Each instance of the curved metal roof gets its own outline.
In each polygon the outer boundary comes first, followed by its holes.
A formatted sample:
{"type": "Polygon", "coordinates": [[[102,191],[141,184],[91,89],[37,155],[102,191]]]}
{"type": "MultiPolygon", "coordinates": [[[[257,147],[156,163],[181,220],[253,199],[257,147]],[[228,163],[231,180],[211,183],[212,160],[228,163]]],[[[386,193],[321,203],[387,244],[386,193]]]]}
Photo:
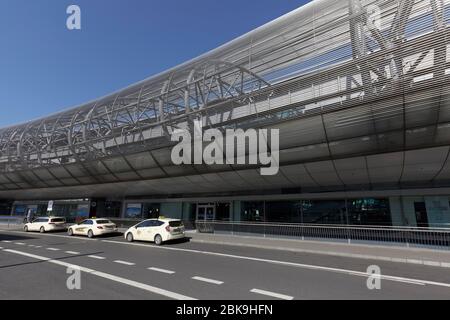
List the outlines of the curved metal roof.
{"type": "MultiPolygon", "coordinates": [[[[445,94],[450,72],[449,36],[450,0],[315,0],[307,5],[202,56],[108,96],[51,116],[0,130],[0,189],[7,190],[68,186],[194,175],[212,170],[218,172],[236,168],[211,168],[173,167],[162,147],[168,146],[170,133],[177,128],[189,128],[193,119],[202,119],[205,125],[221,128],[277,125],[284,128],[282,134],[283,148],[282,165],[292,165],[324,160],[329,161],[337,180],[314,183],[320,187],[335,184],[346,186],[353,183],[339,172],[339,160],[355,156],[367,156],[379,153],[400,152],[406,157],[406,152],[416,149],[448,146],[450,141],[447,129],[449,100],[445,94]],[[295,120],[292,126],[280,125],[289,120],[295,120]]],[[[445,172],[446,161],[439,159],[441,165],[430,181],[434,181],[445,172]]],[[[312,181],[321,181],[320,177],[310,173],[312,181]]]]}

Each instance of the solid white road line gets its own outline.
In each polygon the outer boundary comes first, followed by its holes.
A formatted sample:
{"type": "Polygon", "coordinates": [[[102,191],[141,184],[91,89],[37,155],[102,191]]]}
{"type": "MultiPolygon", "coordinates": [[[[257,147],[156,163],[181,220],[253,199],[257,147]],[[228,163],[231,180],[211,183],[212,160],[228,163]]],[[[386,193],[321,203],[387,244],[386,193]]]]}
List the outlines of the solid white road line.
{"type": "Polygon", "coordinates": [[[224,282],[211,279],[210,279],[196,276],[191,279],[207,283],[218,285],[222,285],[224,282]]]}
{"type": "Polygon", "coordinates": [[[294,297],[289,296],[281,294],[263,290],[257,289],[252,289],[250,292],[257,294],[263,295],[279,299],[284,300],[294,300],[294,297]]]}
{"type": "Polygon", "coordinates": [[[149,270],[162,273],[169,274],[171,275],[174,274],[176,273],[173,271],[157,268],[152,267],[147,269],[149,270]]]}
{"type": "Polygon", "coordinates": [[[72,255],[78,255],[81,253],[79,252],[69,251],[65,251],[65,253],[72,255]]]}
{"type": "MultiPolygon", "coordinates": [[[[143,244],[122,242],[107,240],[102,240],[103,242],[121,244],[121,245],[138,246],[155,250],[166,250],[199,254],[229,258],[273,264],[299,268],[313,270],[343,274],[367,278],[373,275],[367,273],[358,271],[312,265],[266,259],[234,255],[188,249],[175,248],[155,246],[150,246],[143,244]]],[[[450,284],[446,283],[400,277],[384,275],[380,275],[382,280],[404,283],[422,285],[429,285],[450,288],[450,284]]]]}
{"type": "Polygon", "coordinates": [[[60,249],[54,248],[47,248],[47,250],[52,251],[60,251],[60,249]]]}
{"type": "Polygon", "coordinates": [[[14,250],[3,250],[6,252],[23,256],[38,260],[43,261],[61,266],[68,268],[76,268],[82,271],[91,275],[99,277],[136,288],[173,299],[178,300],[195,300],[197,299],[187,296],[183,295],[163,289],[155,287],[124,278],[105,273],[91,269],[68,263],[63,262],[58,260],[53,260],[49,258],[30,254],[14,250]]]}
{"type": "Polygon", "coordinates": [[[90,255],[87,257],[94,259],[100,260],[104,260],[107,258],[104,257],[92,255],[90,255]]]}
{"type": "Polygon", "coordinates": [[[135,264],[136,263],[126,262],[128,261],[115,260],[114,263],[125,265],[130,266],[134,266],[135,264]]]}

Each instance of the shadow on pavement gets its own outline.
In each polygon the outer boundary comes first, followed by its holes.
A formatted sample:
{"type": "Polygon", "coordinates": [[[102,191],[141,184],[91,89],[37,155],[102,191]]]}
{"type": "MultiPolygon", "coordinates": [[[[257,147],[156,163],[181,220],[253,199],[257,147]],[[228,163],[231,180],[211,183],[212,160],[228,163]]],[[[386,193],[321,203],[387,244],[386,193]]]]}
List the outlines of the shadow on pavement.
{"type": "Polygon", "coordinates": [[[37,239],[31,236],[17,235],[1,233],[0,231],[0,241],[11,241],[28,240],[34,240],[37,239]]]}
{"type": "Polygon", "coordinates": [[[185,237],[187,238],[180,239],[169,241],[165,243],[166,245],[175,244],[181,244],[190,243],[192,238],[190,237],[185,237]]]}

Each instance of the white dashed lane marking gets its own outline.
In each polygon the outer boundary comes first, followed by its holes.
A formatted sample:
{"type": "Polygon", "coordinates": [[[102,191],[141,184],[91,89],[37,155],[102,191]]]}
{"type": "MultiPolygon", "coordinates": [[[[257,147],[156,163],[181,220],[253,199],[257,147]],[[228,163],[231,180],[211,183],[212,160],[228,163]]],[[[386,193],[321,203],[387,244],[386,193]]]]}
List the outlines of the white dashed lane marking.
{"type": "Polygon", "coordinates": [[[90,258],[99,260],[103,260],[107,259],[104,257],[92,255],[89,255],[91,256],[87,256],[90,258]]]}
{"type": "Polygon", "coordinates": [[[80,253],[79,252],[69,251],[64,252],[71,255],[79,255],[80,253]]]}
{"type": "Polygon", "coordinates": [[[18,242],[14,243],[17,245],[21,245],[22,246],[27,245],[24,243],[18,242]]]}
{"type": "Polygon", "coordinates": [[[197,276],[192,278],[194,280],[203,282],[217,285],[222,285],[224,282],[216,280],[200,277],[197,276]]]}
{"type": "Polygon", "coordinates": [[[171,275],[174,274],[176,273],[173,271],[157,268],[152,267],[147,269],[149,270],[162,273],[169,274],[171,275]]]}
{"type": "Polygon", "coordinates": [[[125,261],[117,260],[113,262],[115,263],[129,266],[133,266],[136,264],[134,263],[129,262],[125,261]]]}
{"type": "Polygon", "coordinates": [[[12,241],[4,240],[3,240],[0,242],[7,243],[12,243],[12,241]]]}
{"type": "Polygon", "coordinates": [[[177,293],[160,288],[159,288],[135,281],[128,279],[116,276],[95,270],[63,262],[64,261],[53,260],[49,258],[30,254],[23,252],[12,250],[5,250],[6,252],[23,256],[53,264],[61,266],[68,268],[78,267],[81,271],[89,274],[95,276],[136,288],[142,290],[153,293],[173,299],[178,300],[197,300],[194,298],[177,293]]]}
{"type": "Polygon", "coordinates": [[[47,248],[47,250],[52,251],[60,251],[60,249],[54,248],[47,248]]]}
{"type": "MultiPolygon", "coordinates": [[[[310,265],[284,261],[279,261],[275,260],[252,257],[221,253],[179,248],[151,246],[135,243],[130,243],[107,240],[102,240],[102,242],[111,243],[130,246],[143,247],[150,250],[163,250],[177,252],[193,253],[212,256],[259,262],[292,267],[297,268],[342,274],[353,276],[366,278],[370,276],[367,272],[364,272],[352,270],[327,267],[314,265],[310,265]]],[[[382,275],[379,277],[383,280],[402,283],[415,284],[422,284],[450,288],[450,283],[437,282],[433,281],[415,279],[400,277],[386,275],[382,275]]]]}
{"type": "Polygon", "coordinates": [[[257,289],[252,289],[250,292],[261,295],[269,296],[270,297],[279,299],[284,300],[294,300],[294,297],[281,294],[263,290],[257,289]]]}

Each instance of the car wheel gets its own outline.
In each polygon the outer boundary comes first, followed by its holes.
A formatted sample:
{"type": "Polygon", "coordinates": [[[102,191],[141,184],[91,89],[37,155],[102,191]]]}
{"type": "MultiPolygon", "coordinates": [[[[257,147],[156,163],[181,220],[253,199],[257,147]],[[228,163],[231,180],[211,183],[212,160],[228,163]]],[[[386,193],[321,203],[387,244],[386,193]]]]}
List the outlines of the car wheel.
{"type": "Polygon", "coordinates": [[[133,242],[134,240],[133,234],[131,232],[129,233],[128,233],[126,238],[128,242],[133,242]]]}
{"type": "Polygon", "coordinates": [[[28,232],[28,226],[24,226],[24,232],[28,232]]]}
{"type": "Polygon", "coordinates": [[[68,230],[68,236],[73,236],[74,234],[73,235],[73,231],[70,227],[68,230]]]}
{"type": "Polygon", "coordinates": [[[40,228],[40,233],[45,233],[45,228],[43,227],[40,228]]]}
{"type": "Polygon", "coordinates": [[[88,234],[88,238],[93,238],[94,236],[93,231],[91,230],[89,230],[87,236],[88,234]]]}
{"type": "Polygon", "coordinates": [[[155,236],[155,241],[154,239],[155,244],[159,246],[162,245],[163,241],[161,235],[160,236],[159,234],[155,236]]]}

